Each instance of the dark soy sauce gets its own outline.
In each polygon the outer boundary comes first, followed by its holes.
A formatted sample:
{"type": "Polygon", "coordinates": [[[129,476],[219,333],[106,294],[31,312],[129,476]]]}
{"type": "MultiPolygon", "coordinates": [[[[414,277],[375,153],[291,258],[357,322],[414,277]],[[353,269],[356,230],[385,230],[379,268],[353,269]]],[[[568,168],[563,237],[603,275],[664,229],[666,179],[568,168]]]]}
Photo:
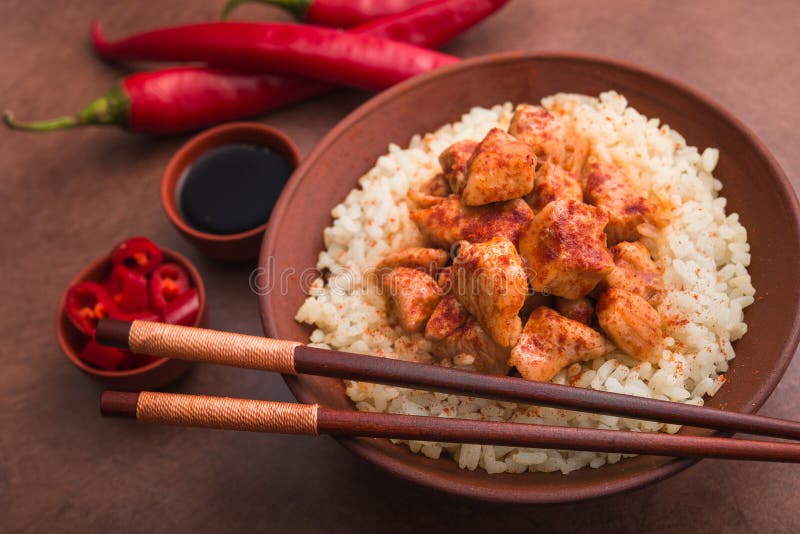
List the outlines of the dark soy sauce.
{"type": "Polygon", "coordinates": [[[176,190],[176,200],[181,215],[190,226],[203,232],[218,234],[231,234],[243,232],[256,227],[266,222],[280,193],[293,169],[288,160],[282,155],[263,147],[245,144],[229,144],[212,149],[201,156],[186,169],[180,178],[176,190]]]}

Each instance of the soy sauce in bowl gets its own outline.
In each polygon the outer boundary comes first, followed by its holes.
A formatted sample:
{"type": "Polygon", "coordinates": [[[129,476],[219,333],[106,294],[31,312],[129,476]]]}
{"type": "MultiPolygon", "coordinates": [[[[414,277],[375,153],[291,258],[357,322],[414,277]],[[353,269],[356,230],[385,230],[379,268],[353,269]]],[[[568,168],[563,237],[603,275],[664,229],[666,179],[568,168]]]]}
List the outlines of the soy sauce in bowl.
{"type": "Polygon", "coordinates": [[[216,147],[204,153],[188,166],[179,178],[175,192],[175,200],[180,214],[187,224],[198,231],[220,235],[237,234],[257,227],[267,222],[277,198],[293,170],[293,166],[285,156],[264,146],[242,143],[233,143],[216,147]]]}

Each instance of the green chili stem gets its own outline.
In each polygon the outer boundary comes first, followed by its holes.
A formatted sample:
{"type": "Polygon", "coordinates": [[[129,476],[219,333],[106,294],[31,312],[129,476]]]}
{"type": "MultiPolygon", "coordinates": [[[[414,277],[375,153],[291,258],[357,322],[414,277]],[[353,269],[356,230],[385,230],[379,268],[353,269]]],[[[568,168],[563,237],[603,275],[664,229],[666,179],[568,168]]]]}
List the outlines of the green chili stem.
{"type": "Polygon", "coordinates": [[[73,116],[64,116],[47,120],[26,122],[22,121],[16,121],[10,111],[5,111],[2,117],[4,124],[13,129],[28,131],[53,131],[89,125],[115,125],[123,127],[128,127],[130,115],[130,101],[120,86],[114,86],[107,94],[97,99],[73,116]]]}

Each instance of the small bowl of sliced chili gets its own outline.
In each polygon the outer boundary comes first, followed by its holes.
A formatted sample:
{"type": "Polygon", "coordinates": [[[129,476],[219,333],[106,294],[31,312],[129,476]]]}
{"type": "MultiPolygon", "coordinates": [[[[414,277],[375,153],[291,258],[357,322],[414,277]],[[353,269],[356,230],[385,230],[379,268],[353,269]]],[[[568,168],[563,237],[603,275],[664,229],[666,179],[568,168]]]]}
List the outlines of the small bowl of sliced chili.
{"type": "Polygon", "coordinates": [[[155,357],[100,345],[93,339],[97,321],[101,318],[108,317],[126,320],[146,320],[200,327],[204,319],[206,303],[205,289],[199,273],[187,259],[176,252],[156,246],[152,241],[143,237],[135,237],[117,244],[109,254],[95,260],[74,277],[64,293],[59,304],[57,320],[57,336],[62,350],[74,365],[102,384],[116,389],[135,390],[160,388],[176,380],[189,370],[191,362],[155,357]]]}

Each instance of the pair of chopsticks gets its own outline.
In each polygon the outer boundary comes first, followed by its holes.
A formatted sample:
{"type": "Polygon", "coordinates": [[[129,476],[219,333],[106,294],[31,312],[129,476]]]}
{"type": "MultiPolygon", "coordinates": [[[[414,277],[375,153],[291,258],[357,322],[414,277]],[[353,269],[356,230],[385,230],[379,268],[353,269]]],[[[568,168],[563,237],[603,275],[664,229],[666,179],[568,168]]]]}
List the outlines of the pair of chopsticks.
{"type": "MultiPolygon", "coordinates": [[[[96,338],[99,343],[125,348],[143,354],[291,374],[309,374],[575,410],[788,439],[800,440],[800,422],[740,413],[503,376],[484,375],[454,369],[316,348],[295,342],[143,321],[123,322],[103,318],[98,325],[96,338]]],[[[780,442],[566,427],[362,412],[328,408],[324,406],[154,392],[133,393],[106,391],[101,398],[101,412],[107,416],[132,417],[145,422],[174,425],[288,434],[361,436],[457,443],[487,444],[550,449],[787,462],[800,462],[800,444],[780,442]]]]}

